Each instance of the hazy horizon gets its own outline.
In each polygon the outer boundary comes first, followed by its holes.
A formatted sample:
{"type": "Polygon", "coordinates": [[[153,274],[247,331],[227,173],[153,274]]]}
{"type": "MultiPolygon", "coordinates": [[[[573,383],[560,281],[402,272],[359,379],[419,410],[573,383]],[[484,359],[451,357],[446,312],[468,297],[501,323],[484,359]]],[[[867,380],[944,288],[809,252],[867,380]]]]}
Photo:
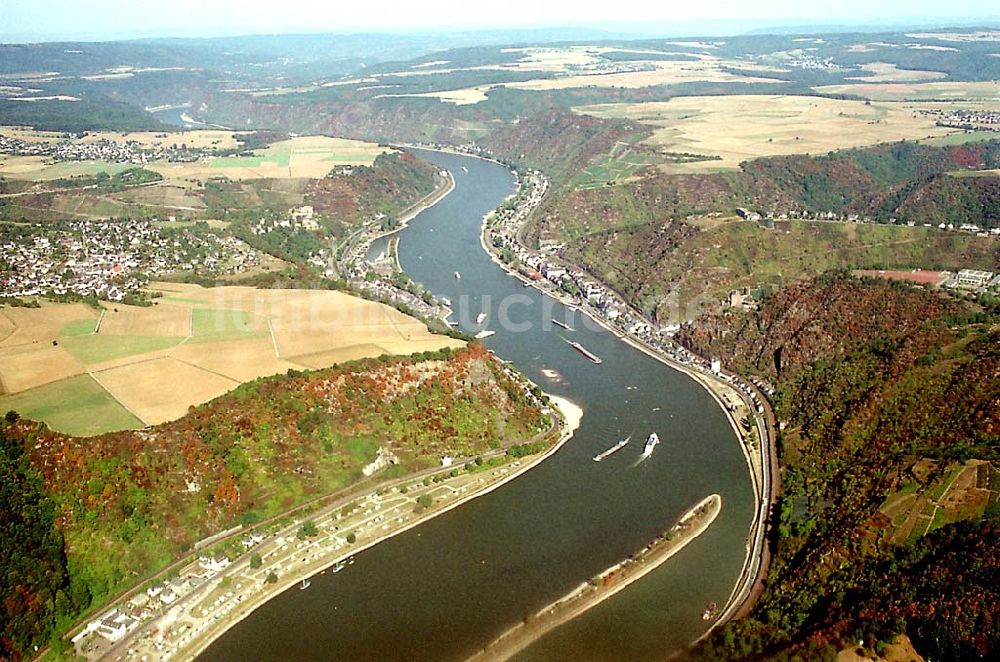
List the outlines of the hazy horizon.
{"type": "Polygon", "coordinates": [[[158,15],[149,7],[119,0],[106,0],[83,5],[63,0],[7,0],[4,12],[7,20],[0,30],[0,42],[104,41],[157,38],[207,38],[264,35],[381,33],[386,34],[431,34],[490,31],[600,30],[616,36],[655,37],[719,36],[773,29],[779,32],[797,28],[832,31],[921,28],[925,27],[991,27],[1000,25],[1000,12],[992,1],[972,0],[950,10],[928,0],[890,1],[875,4],[858,0],[848,0],[833,7],[806,6],[789,0],[766,0],[751,7],[735,0],[716,0],[709,13],[697,6],[635,0],[630,13],[611,12],[606,3],[557,1],[538,6],[523,0],[509,0],[502,4],[472,8],[456,0],[447,0],[425,7],[385,0],[373,0],[361,6],[335,7],[312,0],[290,0],[279,5],[261,2],[177,0],[171,4],[169,14],[158,15]]]}

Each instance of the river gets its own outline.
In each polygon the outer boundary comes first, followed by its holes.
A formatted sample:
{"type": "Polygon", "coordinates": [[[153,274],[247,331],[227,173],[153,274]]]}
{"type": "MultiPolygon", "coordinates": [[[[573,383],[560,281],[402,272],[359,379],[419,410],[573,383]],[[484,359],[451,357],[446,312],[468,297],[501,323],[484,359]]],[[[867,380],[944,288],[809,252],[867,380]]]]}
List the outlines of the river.
{"type": "Polygon", "coordinates": [[[576,436],[555,455],[508,485],[359,554],[356,563],[341,573],[315,576],[310,590],[289,589],[236,625],[202,654],[204,660],[286,659],[305,660],[459,660],[477,651],[514,624],[572,590],[583,581],[641,548],[700,500],[713,492],[723,496],[723,510],[711,528],[660,568],[582,616],[552,632],[521,653],[517,659],[660,659],[697,638],[707,627],[700,617],[708,601],[724,604],[736,582],[746,554],[746,539],[753,517],[753,495],[746,461],[727,419],[710,395],[690,378],[654,360],[511,277],[490,260],[478,241],[481,218],[515,189],[512,173],[494,162],[451,154],[418,150],[419,155],[452,172],[456,189],[438,204],[418,215],[400,235],[400,262],[413,279],[453,301],[466,330],[472,328],[481,306],[489,307],[486,325],[497,333],[483,342],[550,392],[568,398],[583,408],[585,414],[576,436]],[[637,464],[644,440],[654,430],[663,440],[649,459],[637,464]],[[599,464],[591,458],[630,434],[633,442],[599,464]],[[594,365],[566,343],[574,339],[604,360],[594,365]],[[545,308],[574,328],[571,332],[543,321],[545,308]],[[503,308],[510,323],[498,323],[503,308]]]}

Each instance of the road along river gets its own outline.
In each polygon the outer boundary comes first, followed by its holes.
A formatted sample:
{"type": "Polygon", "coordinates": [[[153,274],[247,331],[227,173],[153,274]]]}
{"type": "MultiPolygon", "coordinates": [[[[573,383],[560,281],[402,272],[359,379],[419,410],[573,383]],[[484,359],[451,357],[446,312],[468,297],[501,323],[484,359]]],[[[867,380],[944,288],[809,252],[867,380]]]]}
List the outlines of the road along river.
{"type": "Polygon", "coordinates": [[[248,659],[457,660],[471,656],[523,619],[570,592],[583,581],[642,549],[697,501],[718,493],[724,505],[712,526],[663,565],[583,615],[551,632],[518,655],[518,659],[660,659],[699,637],[709,626],[700,617],[708,602],[726,603],[737,581],[747,553],[746,539],[754,517],[754,497],[744,453],[723,411],[705,388],[504,273],[482,249],[479,236],[481,219],[515,189],[512,174],[500,164],[459,155],[422,151],[418,154],[453,173],[455,191],[419,215],[400,234],[399,261],[412,278],[451,300],[462,328],[475,332],[480,311],[487,313],[483,325],[496,333],[483,342],[551,393],[568,398],[583,408],[584,417],[575,437],[550,459],[503,487],[361,553],[347,571],[316,576],[308,591],[293,589],[273,599],[231,629],[203,653],[202,659],[231,661],[248,659]],[[648,459],[640,460],[644,440],[655,430],[663,440],[648,459]],[[631,435],[631,443],[599,463],[591,458],[631,435]],[[572,347],[573,340],[603,360],[597,365],[572,347]]]}

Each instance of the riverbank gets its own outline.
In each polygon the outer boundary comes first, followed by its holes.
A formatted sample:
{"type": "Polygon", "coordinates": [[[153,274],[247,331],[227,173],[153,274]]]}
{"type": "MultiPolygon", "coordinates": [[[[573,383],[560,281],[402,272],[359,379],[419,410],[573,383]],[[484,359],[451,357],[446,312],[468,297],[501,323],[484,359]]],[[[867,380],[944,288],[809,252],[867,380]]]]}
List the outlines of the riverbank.
{"type": "MultiPolygon", "coordinates": [[[[357,554],[493,491],[529,471],[556,453],[572,438],[582,419],[583,410],[574,403],[558,396],[548,396],[558,413],[561,431],[555,443],[537,456],[515,460],[504,467],[498,467],[491,479],[478,478],[474,473],[472,478],[479,481],[478,485],[468,482],[462,488],[455,488],[446,480],[429,490],[434,493],[450,487],[457,496],[440,506],[428,508],[421,514],[405,521],[397,528],[376,534],[373,538],[344,546],[331,548],[325,553],[316,554],[306,562],[286,569],[275,583],[266,583],[265,578],[271,564],[264,564],[250,577],[257,582],[255,587],[248,587],[246,597],[233,603],[234,607],[225,614],[220,614],[221,609],[196,617],[174,617],[171,626],[182,618],[190,626],[184,630],[191,633],[178,650],[171,652],[149,647],[145,650],[133,644],[131,648],[137,659],[145,653],[164,659],[193,660],[213,642],[274,597],[331,567],[340,565],[357,554]],[[256,592],[248,593],[253,588],[258,588],[256,592]]],[[[248,574],[249,560],[233,565],[232,570],[213,580],[220,587],[225,581],[225,577],[230,577],[229,587],[232,592],[232,577],[240,573],[248,574]]],[[[216,587],[199,604],[204,604],[216,593],[221,593],[223,589],[216,587]]],[[[348,525],[337,515],[331,521],[339,521],[339,528],[346,530],[348,525]]],[[[374,493],[355,497],[355,501],[365,503],[374,493]]],[[[398,482],[403,483],[415,482],[419,477],[411,476],[398,482]]],[[[310,519],[322,529],[321,515],[310,519]]],[[[453,481],[469,480],[468,476],[461,475],[453,481]]],[[[304,553],[296,550],[294,556],[299,557],[304,553]]]]}
{"type": "Polygon", "coordinates": [[[714,494],[707,497],[686,512],[671,529],[636,555],[603,571],[564,597],[549,605],[506,632],[479,653],[471,657],[469,661],[500,661],[509,659],[561,625],[588,611],[653,571],[706,531],[716,519],[722,507],[721,495],[714,494]]]}
{"type": "Polygon", "coordinates": [[[455,181],[453,175],[445,170],[445,181],[443,186],[437,186],[434,191],[401,212],[397,220],[398,226],[372,237],[371,242],[383,237],[398,233],[407,227],[412,220],[421,213],[437,204],[455,189],[455,181]]]}
{"type": "MultiPolygon", "coordinates": [[[[579,310],[588,318],[623,341],[664,365],[685,374],[705,389],[720,407],[738,440],[751,477],[755,516],[746,539],[747,553],[738,581],[720,612],[720,616],[695,643],[705,638],[711,631],[734,617],[747,614],[761,590],[769,563],[769,552],[765,538],[768,515],[780,485],[777,469],[777,460],[774,442],[776,423],[766,399],[734,375],[726,375],[689,365],[667,354],[625,330],[618,328],[584,301],[579,302],[550,286],[543,286],[547,281],[530,279],[502,260],[488,237],[490,221],[497,211],[493,210],[484,216],[480,229],[480,243],[492,261],[516,279],[568,307],[579,310]],[[737,411],[745,411],[747,420],[754,420],[757,439],[750,439],[741,432],[737,419],[737,411]],[[744,390],[736,388],[733,383],[739,383],[744,390]]],[[[520,250],[528,251],[520,242],[521,231],[534,209],[518,212],[520,226],[515,225],[514,243],[520,250]]],[[[634,315],[652,329],[653,324],[634,311],[634,315]]]]}

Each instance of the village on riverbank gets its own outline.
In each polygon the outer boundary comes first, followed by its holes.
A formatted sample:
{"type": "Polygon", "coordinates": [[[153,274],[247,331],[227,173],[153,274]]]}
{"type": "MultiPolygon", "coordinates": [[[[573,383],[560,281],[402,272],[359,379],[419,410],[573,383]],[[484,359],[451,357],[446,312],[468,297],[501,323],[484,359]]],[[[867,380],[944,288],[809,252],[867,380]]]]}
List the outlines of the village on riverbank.
{"type": "MultiPolygon", "coordinates": [[[[392,463],[383,451],[364,471],[368,491],[332,495],[325,503],[315,503],[250,531],[239,527],[196,544],[194,554],[167,573],[125,595],[78,631],[72,641],[77,654],[86,659],[191,659],[241,619],[278,594],[295,587],[307,591],[315,574],[350,572],[356,554],[503,485],[555,453],[575,433],[583,414],[575,404],[555,396],[544,396],[550,404],[538,403],[553,420],[552,428],[519,445],[470,458],[441,457],[441,466],[394,480],[378,482],[380,473],[392,463]]],[[[534,399],[533,384],[521,377],[527,397],[534,399]]],[[[514,369],[503,366],[512,376],[514,369]]]]}
{"type": "Polygon", "coordinates": [[[619,295],[582,269],[560,259],[556,254],[557,247],[537,251],[524,245],[521,235],[525,225],[542,202],[549,187],[548,179],[540,171],[530,170],[523,176],[516,172],[519,190],[483,220],[481,244],[495,262],[516,278],[565,304],[572,311],[579,311],[642,352],[688,375],[709,392],[725,413],[744,453],[755,495],[755,517],[747,537],[747,557],[738,582],[709,631],[748,609],[761,587],[770,560],[766,542],[768,514],[779,489],[775,434],[777,423],[767,399],[775,391],[771,385],[758,379],[747,380],[725,369],[720,357],[701,357],[674,342],[671,336],[681,328],[679,322],[660,328],[632,307],[619,295]]]}

